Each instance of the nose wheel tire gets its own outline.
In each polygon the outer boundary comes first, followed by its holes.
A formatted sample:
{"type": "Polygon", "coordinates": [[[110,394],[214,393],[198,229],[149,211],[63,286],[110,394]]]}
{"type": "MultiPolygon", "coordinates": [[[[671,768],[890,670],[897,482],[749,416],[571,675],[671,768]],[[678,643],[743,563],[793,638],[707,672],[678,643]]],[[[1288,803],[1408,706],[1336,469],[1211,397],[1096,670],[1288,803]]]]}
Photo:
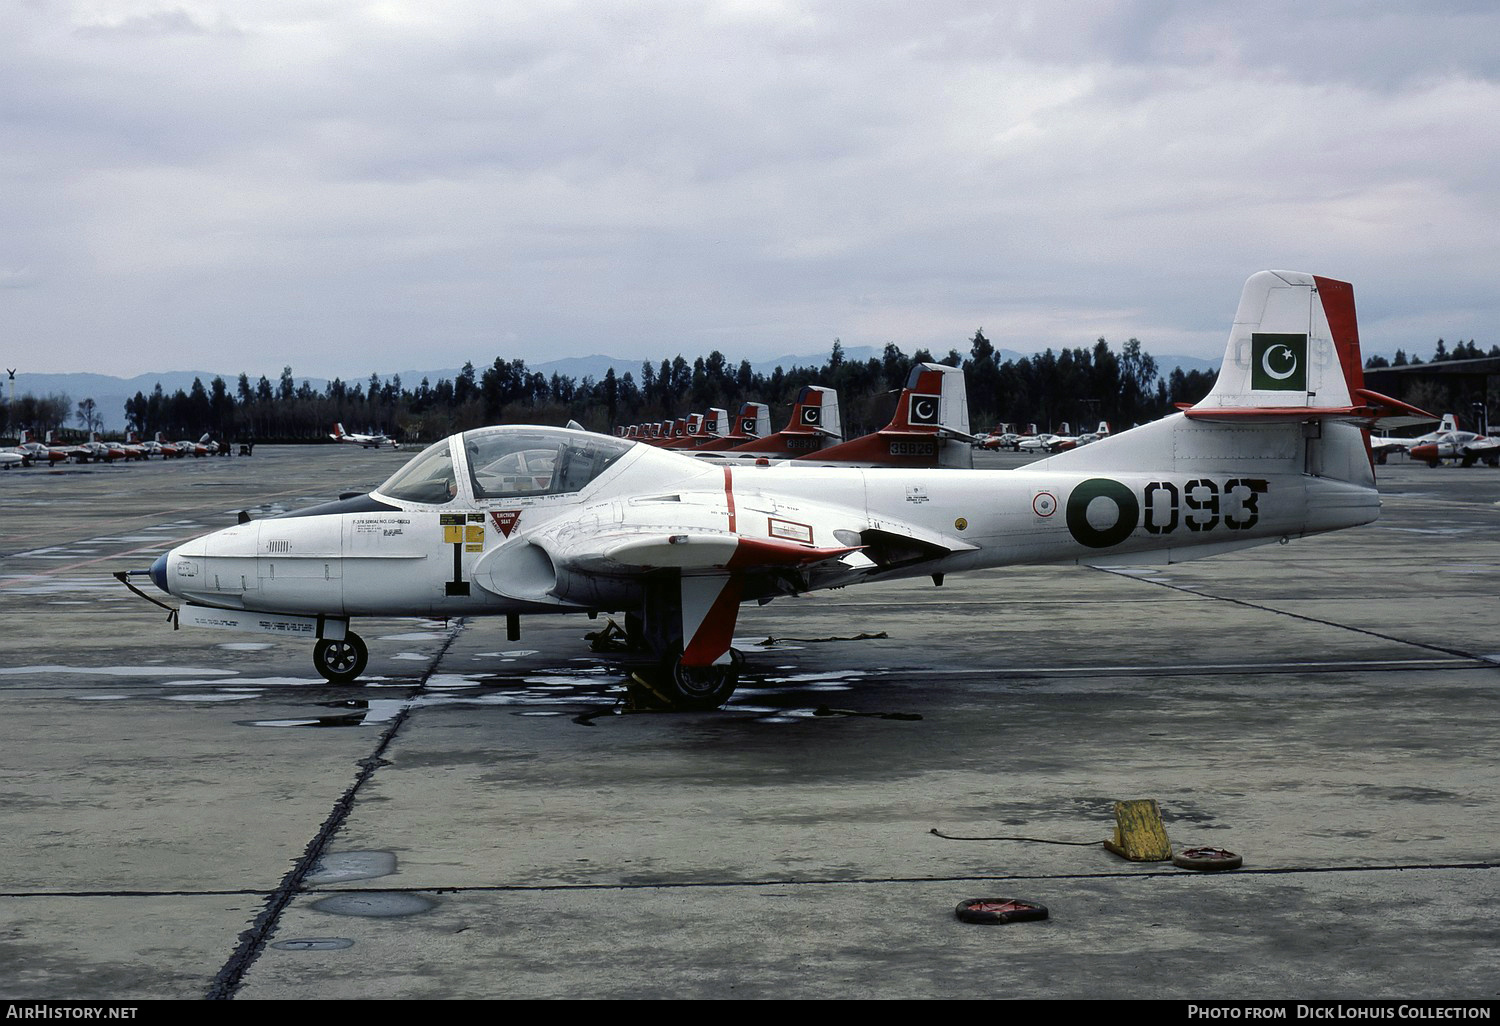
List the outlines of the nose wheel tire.
{"type": "Polygon", "coordinates": [[[350,630],[342,640],[320,639],[315,646],[313,656],[314,666],[318,673],[331,683],[351,683],[365,670],[368,659],[368,649],[362,639],[350,630]]]}
{"type": "Polygon", "coordinates": [[[711,710],[719,708],[727,702],[737,687],[739,666],[735,663],[696,667],[684,666],[679,655],[671,658],[668,670],[665,676],[674,703],[678,708],[698,710],[711,710]]]}

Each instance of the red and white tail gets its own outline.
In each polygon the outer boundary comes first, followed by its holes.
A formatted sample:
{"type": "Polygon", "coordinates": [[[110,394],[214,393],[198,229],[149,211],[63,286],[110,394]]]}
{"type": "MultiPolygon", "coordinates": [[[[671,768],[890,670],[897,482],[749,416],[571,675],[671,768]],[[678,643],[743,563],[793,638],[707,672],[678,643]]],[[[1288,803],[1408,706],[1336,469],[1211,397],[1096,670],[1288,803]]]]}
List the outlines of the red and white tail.
{"type": "Polygon", "coordinates": [[[962,368],[923,362],[912,369],[891,421],[884,431],[908,431],[926,434],[950,433],[966,437],[970,436],[967,397],[962,368]]]}
{"type": "Polygon", "coordinates": [[[808,385],[802,388],[794,402],[787,426],[781,431],[733,446],[728,452],[774,456],[798,456],[817,452],[838,441],[842,434],[837,391],[822,386],[808,385]]]}
{"type": "Polygon", "coordinates": [[[939,467],[972,468],[972,438],[970,434],[966,392],[962,369],[944,365],[923,363],[914,367],[899,398],[891,421],[878,431],[801,458],[809,462],[823,464],[852,464],[916,468],[939,467]]]}
{"type": "Polygon", "coordinates": [[[763,437],[771,433],[769,405],[758,402],[748,402],[743,404],[737,419],[737,433],[750,437],[763,437]]]}
{"type": "Polygon", "coordinates": [[[1423,411],[1365,389],[1352,286],[1345,282],[1301,272],[1262,271],[1247,280],[1232,325],[1219,375],[1209,394],[1178,417],[1171,417],[1051,458],[1044,465],[1054,469],[1088,469],[1206,471],[1232,465],[1245,470],[1292,471],[1373,487],[1373,471],[1364,429],[1377,418],[1397,412],[1421,415],[1423,411]]]}

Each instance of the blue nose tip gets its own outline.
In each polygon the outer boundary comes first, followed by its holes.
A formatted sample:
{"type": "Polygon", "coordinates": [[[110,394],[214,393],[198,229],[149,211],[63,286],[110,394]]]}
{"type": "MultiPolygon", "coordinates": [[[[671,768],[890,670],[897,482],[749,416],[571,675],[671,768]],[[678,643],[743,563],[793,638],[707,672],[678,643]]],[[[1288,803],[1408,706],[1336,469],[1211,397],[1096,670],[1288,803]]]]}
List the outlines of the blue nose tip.
{"type": "Polygon", "coordinates": [[[167,554],[163,554],[152,563],[149,572],[152,581],[158,589],[164,592],[169,592],[167,584],[167,554]]]}

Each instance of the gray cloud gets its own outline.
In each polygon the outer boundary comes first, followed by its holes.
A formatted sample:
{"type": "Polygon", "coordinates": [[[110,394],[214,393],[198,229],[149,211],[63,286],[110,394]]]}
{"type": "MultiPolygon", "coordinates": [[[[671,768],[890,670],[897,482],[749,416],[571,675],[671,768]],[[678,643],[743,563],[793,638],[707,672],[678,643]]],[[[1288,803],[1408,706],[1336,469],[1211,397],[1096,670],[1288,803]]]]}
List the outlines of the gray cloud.
{"type": "Polygon", "coordinates": [[[652,358],[710,348],[750,358],[844,343],[958,348],[979,324],[998,343],[1027,350],[1138,336],[1154,351],[1217,356],[1243,277],[1265,266],[1298,267],[1355,282],[1367,349],[1427,348],[1437,336],[1487,339],[1494,317],[1496,124],[1495,22],[1490,4],[1250,3],[1019,4],[669,3],[221,3],[100,0],[13,5],[0,14],[0,117],[11,143],[0,157],[5,248],[5,328],[43,369],[127,372],[185,364],[351,377],[412,366],[597,353],[652,358]]]}

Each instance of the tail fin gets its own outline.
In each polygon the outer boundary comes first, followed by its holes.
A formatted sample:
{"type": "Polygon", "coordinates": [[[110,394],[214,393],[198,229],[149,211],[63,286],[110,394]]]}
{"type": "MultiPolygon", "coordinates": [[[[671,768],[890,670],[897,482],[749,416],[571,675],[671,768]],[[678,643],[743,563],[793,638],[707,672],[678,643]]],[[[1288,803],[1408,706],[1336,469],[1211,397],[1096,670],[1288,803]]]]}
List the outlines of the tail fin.
{"type": "Polygon", "coordinates": [[[789,455],[795,457],[819,451],[842,437],[837,391],[830,388],[808,384],[800,390],[793,404],[791,416],[786,427],[781,431],[736,445],[726,451],[770,456],[789,455]]]}
{"type": "Polygon", "coordinates": [[[801,458],[816,463],[909,467],[947,467],[972,468],[972,437],[970,433],[966,392],[962,369],[938,364],[918,364],[912,371],[899,399],[892,420],[879,431],[801,458]]]}
{"type": "Polygon", "coordinates": [[[971,437],[965,383],[961,368],[923,362],[912,369],[892,419],[884,431],[914,431],[924,433],[944,433],[971,437]]]}
{"type": "Polygon", "coordinates": [[[1255,415],[1252,411],[1349,409],[1363,400],[1363,376],[1352,287],[1348,283],[1297,272],[1265,271],[1253,275],[1245,285],[1217,381],[1208,395],[1191,409],[1202,416],[1214,411],[1255,415]]]}
{"type": "Polygon", "coordinates": [[[771,433],[769,408],[766,404],[757,402],[746,402],[742,406],[737,419],[737,430],[730,434],[741,434],[748,438],[763,437],[771,433]]]}
{"type": "Polygon", "coordinates": [[[1366,440],[1366,425],[1392,412],[1422,414],[1416,408],[1370,391],[1364,385],[1352,286],[1345,282],[1298,272],[1267,271],[1254,274],[1245,284],[1217,380],[1205,398],[1182,413],[1043,461],[1049,469],[1151,470],[1191,472],[1235,469],[1244,473],[1300,473],[1373,488],[1373,466],[1366,440]]]}

